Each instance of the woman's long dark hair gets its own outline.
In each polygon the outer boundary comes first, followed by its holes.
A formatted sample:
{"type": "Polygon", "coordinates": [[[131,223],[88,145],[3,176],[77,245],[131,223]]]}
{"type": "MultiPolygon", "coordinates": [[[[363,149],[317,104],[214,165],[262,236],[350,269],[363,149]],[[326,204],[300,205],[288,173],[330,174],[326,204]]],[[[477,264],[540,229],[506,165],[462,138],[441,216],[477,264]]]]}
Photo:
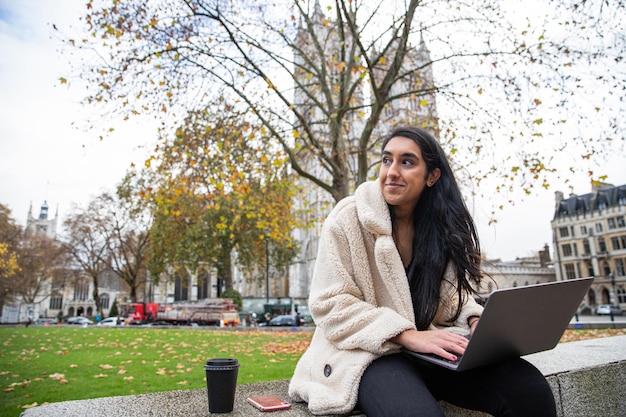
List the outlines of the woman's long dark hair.
{"type": "MultiPolygon", "coordinates": [[[[455,271],[456,281],[452,283],[457,289],[459,301],[455,315],[450,321],[457,319],[466,296],[476,293],[469,282],[479,283],[481,278],[480,261],[480,245],[473,220],[465,204],[453,173],[443,150],[435,138],[423,130],[413,127],[402,127],[394,130],[382,143],[382,151],[392,138],[401,136],[414,140],[421,150],[423,159],[427,167],[427,176],[437,167],[441,172],[440,179],[431,187],[426,187],[422,193],[413,214],[414,229],[413,254],[407,273],[415,314],[417,329],[422,330],[427,329],[436,315],[440,299],[440,289],[446,266],[450,262],[455,271]]],[[[394,235],[396,228],[395,214],[390,206],[394,235]]]]}

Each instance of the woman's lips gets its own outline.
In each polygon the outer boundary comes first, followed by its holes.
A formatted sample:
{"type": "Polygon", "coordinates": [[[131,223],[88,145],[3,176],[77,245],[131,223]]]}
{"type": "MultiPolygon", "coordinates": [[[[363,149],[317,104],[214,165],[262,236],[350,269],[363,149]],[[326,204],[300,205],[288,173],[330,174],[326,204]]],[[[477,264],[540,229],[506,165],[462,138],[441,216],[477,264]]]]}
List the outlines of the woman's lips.
{"type": "Polygon", "coordinates": [[[386,188],[390,190],[396,190],[404,186],[402,184],[394,183],[389,183],[385,185],[386,188]]]}

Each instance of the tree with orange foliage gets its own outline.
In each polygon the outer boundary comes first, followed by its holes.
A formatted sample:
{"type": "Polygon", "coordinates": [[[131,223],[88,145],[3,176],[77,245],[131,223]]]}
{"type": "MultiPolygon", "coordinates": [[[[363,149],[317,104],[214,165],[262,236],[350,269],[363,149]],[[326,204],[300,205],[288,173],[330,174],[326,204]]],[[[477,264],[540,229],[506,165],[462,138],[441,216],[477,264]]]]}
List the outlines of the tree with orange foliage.
{"type": "Polygon", "coordinates": [[[218,108],[190,113],[172,137],[162,137],[156,154],[147,161],[144,173],[150,180],[142,195],[152,203],[154,210],[150,271],[156,274],[168,266],[195,268],[201,263],[213,266],[227,289],[232,289],[232,254],[236,251],[236,262],[241,269],[250,271],[265,265],[265,239],[271,243],[271,261],[274,268],[285,269],[297,252],[297,244],[291,236],[291,231],[300,225],[292,208],[295,187],[290,180],[285,157],[280,146],[271,144],[263,127],[249,123],[244,115],[218,108]]]}

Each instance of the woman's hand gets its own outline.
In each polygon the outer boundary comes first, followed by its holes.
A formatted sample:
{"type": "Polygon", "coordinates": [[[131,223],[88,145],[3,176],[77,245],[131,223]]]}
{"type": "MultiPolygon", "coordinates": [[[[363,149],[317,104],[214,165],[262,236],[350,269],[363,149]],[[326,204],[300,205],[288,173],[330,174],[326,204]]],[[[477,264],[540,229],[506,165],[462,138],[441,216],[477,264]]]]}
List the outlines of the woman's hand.
{"type": "Polygon", "coordinates": [[[445,330],[427,330],[423,331],[411,330],[406,330],[390,340],[412,351],[435,354],[445,359],[455,361],[459,358],[454,354],[463,354],[468,343],[468,339],[464,337],[445,330]]]}

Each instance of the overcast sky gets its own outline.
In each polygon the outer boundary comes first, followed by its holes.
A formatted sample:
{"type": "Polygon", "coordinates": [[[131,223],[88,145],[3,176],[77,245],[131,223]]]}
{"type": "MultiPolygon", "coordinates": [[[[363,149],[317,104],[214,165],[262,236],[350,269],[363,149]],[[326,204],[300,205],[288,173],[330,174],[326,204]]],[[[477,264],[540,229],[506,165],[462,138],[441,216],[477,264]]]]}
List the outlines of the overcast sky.
{"type": "MultiPolygon", "coordinates": [[[[157,133],[155,124],[135,121],[116,123],[116,132],[103,141],[99,140],[100,131],[85,131],[74,126],[89,117],[89,110],[78,104],[82,93],[75,83],[71,86],[60,85],[59,78],[68,74],[68,57],[60,54],[58,42],[51,39],[52,23],[64,28],[76,21],[83,14],[85,0],[0,0],[0,146],[0,203],[11,208],[13,219],[24,226],[31,203],[36,217],[43,202],[47,200],[52,218],[58,210],[61,221],[74,203],[85,206],[90,199],[103,191],[112,191],[132,163],[142,164],[148,153],[147,146],[154,141],[157,133]]],[[[477,223],[484,252],[491,258],[509,260],[528,255],[547,244],[551,245],[552,238],[550,224],[554,211],[554,192],[559,189],[568,194],[569,189],[555,182],[554,188],[529,197],[500,213],[497,225],[487,226],[489,201],[469,201],[477,223]]],[[[607,181],[617,185],[626,184],[626,156],[616,154],[614,159],[606,162],[607,181]]],[[[582,175],[571,179],[577,194],[584,194],[591,191],[589,179],[582,175]]]]}

